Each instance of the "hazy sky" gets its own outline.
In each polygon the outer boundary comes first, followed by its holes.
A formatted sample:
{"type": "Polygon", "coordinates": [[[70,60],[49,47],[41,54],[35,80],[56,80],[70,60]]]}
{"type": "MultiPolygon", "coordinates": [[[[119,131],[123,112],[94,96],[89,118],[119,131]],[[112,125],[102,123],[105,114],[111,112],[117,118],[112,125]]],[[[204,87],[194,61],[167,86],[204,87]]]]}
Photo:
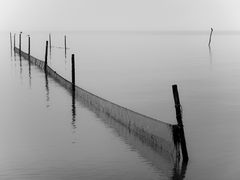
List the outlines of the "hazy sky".
{"type": "Polygon", "coordinates": [[[3,30],[205,30],[214,27],[214,29],[225,30],[240,30],[240,0],[0,0],[0,29],[3,30]]]}

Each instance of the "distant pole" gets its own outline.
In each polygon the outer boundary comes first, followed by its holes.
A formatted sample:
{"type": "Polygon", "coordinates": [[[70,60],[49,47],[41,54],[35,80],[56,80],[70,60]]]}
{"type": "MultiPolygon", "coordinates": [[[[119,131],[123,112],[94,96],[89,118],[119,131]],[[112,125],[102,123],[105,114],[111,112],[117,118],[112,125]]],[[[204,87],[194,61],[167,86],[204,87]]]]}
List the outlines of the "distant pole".
{"type": "Polygon", "coordinates": [[[64,41],[65,53],[65,58],[66,56],[66,47],[67,49],[66,44],[66,34],[64,37],[64,41]]]}
{"type": "Polygon", "coordinates": [[[75,58],[73,53],[72,55],[72,60],[71,58],[72,62],[72,90],[75,91],[75,58]]]}
{"type": "Polygon", "coordinates": [[[51,34],[49,34],[49,44],[50,52],[52,47],[51,40],[51,34]]]}
{"type": "Polygon", "coordinates": [[[28,35],[28,55],[30,61],[30,35],[28,35]]]}
{"type": "Polygon", "coordinates": [[[179,97],[177,85],[172,85],[173,96],[174,98],[176,113],[176,118],[178,123],[180,139],[181,141],[181,146],[183,158],[183,161],[188,161],[189,157],[188,159],[188,154],[186,144],[185,138],[183,125],[182,118],[182,111],[180,102],[179,97]]]}
{"type": "Polygon", "coordinates": [[[16,34],[14,32],[14,52],[15,50],[16,45],[15,42],[15,36],[16,34]]]}
{"type": "Polygon", "coordinates": [[[211,28],[211,32],[210,33],[208,46],[210,47],[211,43],[212,34],[213,30],[213,28],[211,28]]]}
{"type": "Polygon", "coordinates": [[[12,55],[12,35],[10,31],[10,43],[11,53],[12,55]]]}
{"type": "Polygon", "coordinates": [[[45,55],[45,62],[44,67],[45,73],[47,69],[47,65],[48,51],[48,41],[46,41],[45,55]]]}
{"type": "Polygon", "coordinates": [[[19,37],[19,53],[21,57],[21,36],[22,32],[20,32],[19,37]]]}

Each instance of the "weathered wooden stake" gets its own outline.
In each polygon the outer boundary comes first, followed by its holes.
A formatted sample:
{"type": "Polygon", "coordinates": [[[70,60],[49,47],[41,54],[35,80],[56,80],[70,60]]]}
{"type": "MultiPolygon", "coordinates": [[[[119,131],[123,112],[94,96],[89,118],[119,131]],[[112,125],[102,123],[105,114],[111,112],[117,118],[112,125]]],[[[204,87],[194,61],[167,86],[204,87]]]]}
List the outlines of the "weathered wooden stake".
{"type": "Polygon", "coordinates": [[[185,138],[183,125],[182,118],[182,112],[179,96],[178,92],[177,85],[172,85],[173,96],[174,98],[176,113],[176,118],[178,123],[180,139],[181,143],[181,147],[183,159],[183,161],[188,161],[189,157],[188,159],[188,154],[186,144],[185,138]]]}
{"type": "Polygon", "coordinates": [[[10,31],[10,42],[11,54],[12,52],[12,35],[10,31]]]}
{"type": "Polygon", "coordinates": [[[30,61],[30,35],[28,35],[28,57],[30,61]]]}
{"type": "Polygon", "coordinates": [[[19,37],[19,53],[21,57],[21,36],[22,32],[20,32],[19,37]]]}
{"type": "Polygon", "coordinates": [[[51,34],[49,34],[49,44],[50,52],[52,47],[51,40],[51,34]]]}
{"type": "Polygon", "coordinates": [[[14,32],[14,52],[15,50],[16,45],[15,42],[15,36],[16,34],[14,32]]]}
{"type": "Polygon", "coordinates": [[[213,29],[212,27],[211,30],[209,40],[208,46],[210,47],[211,43],[211,41],[213,29]]]}
{"type": "Polygon", "coordinates": [[[64,37],[64,41],[65,53],[65,58],[66,56],[66,47],[67,49],[66,44],[66,34],[64,37]]]}
{"type": "Polygon", "coordinates": [[[71,58],[72,62],[72,90],[75,91],[75,58],[73,53],[72,55],[72,60],[71,58]]]}
{"type": "Polygon", "coordinates": [[[46,41],[46,45],[45,54],[45,62],[44,67],[45,73],[47,69],[47,65],[48,51],[48,41],[46,41]]]}

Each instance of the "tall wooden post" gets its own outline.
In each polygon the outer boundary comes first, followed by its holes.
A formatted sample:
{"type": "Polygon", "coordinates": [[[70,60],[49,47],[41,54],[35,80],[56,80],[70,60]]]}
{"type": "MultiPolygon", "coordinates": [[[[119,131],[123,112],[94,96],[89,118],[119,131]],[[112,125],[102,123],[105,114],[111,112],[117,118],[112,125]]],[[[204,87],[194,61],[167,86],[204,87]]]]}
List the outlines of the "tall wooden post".
{"type": "Polygon", "coordinates": [[[28,35],[28,57],[30,61],[30,35],[28,35]]]}
{"type": "Polygon", "coordinates": [[[10,31],[10,43],[11,53],[12,55],[12,35],[10,31]]]}
{"type": "Polygon", "coordinates": [[[19,53],[21,57],[21,36],[22,32],[20,32],[19,37],[19,53]]]}
{"type": "Polygon", "coordinates": [[[47,65],[48,51],[48,41],[46,41],[45,55],[45,62],[44,67],[45,73],[47,69],[47,65]]]}
{"type": "Polygon", "coordinates": [[[176,118],[178,123],[180,139],[181,143],[181,147],[183,159],[184,162],[188,161],[189,157],[188,159],[188,154],[186,144],[184,131],[182,119],[182,111],[179,97],[177,85],[172,85],[173,96],[174,98],[176,113],[176,118]]]}
{"type": "Polygon", "coordinates": [[[76,118],[76,112],[75,97],[75,63],[74,54],[72,54],[72,60],[71,58],[72,63],[71,61],[72,67],[72,124],[74,130],[76,127],[76,122],[75,124],[76,118]]]}
{"type": "Polygon", "coordinates": [[[75,91],[75,58],[73,53],[72,55],[72,60],[71,58],[72,64],[72,90],[75,91]]]}
{"type": "Polygon", "coordinates": [[[211,43],[212,34],[213,30],[213,28],[211,28],[211,32],[210,33],[208,46],[210,47],[211,43]]]}
{"type": "Polygon", "coordinates": [[[66,43],[66,34],[64,37],[64,41],[65,53],[65,58],[66,56],[66,48],[67,50],[66,43]]]}
{"type": "Polygon", "coordinates": [[[16,45],[15,42],[15,38],[16,34],[14,32],[14,52],[15,50],[16,45]]]}
{"type": "Polygon", "coordinates": [[[52,47],[51,40],[51,34],[49,34],[49,44],[50,52],[52,47]]]}

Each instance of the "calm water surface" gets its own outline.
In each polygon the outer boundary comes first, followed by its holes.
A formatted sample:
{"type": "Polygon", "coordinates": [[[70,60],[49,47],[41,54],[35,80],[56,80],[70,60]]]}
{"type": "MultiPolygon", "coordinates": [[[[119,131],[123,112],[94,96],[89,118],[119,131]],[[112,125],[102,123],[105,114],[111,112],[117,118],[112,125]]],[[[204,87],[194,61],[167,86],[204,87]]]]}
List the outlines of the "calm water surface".
{"type": "MultiPolygon", "coordinates": [[[[76,81],[77,85],[105,98],[121,105],[150,116],[169,123],[176,123],[171,88],[171,84],[178,83],[184,114],[184,121],[187,144],[190,158],[184,179],[238,179],[240,175],[239,171],[240,163],[240,133],[239,129],[240,87],[238,81],[240,77],[240,35],[215,34],[212,39],[212,48],[208,49],[208,34],[161,34],[139,33],[93,32],[66,32],[68,51],[65,59],[63,44],[63,33],[57,32],[52,32],[52,43],[53,47],[49,56],[49,65],[66,78],[70,80],[70,61],[71,53],[75,53],[76,61],[76,81]]],[[[79,102],[73,103],[71,94],[35,66],[29,66],[28,61],[24,60],[20,61],[18,56],[11,56],[9,46],[9,34],[1,33],[1,51],[0,55],[1,71],[0,80],[1,84],[0,95],[1,99],[0,118],[0,175],[1,179],[177,179],[183,173],[173,163],[156,152],[110,120],[100,118],[79,102]]],[[[44,60],[45,42],[48,38],[48,33],[31,32],[31,51],[34,56],[44,60]]],[[[27,33],[23,33],[22,37],[23,45],[23,50],[27,51],[27,33]]]]}

